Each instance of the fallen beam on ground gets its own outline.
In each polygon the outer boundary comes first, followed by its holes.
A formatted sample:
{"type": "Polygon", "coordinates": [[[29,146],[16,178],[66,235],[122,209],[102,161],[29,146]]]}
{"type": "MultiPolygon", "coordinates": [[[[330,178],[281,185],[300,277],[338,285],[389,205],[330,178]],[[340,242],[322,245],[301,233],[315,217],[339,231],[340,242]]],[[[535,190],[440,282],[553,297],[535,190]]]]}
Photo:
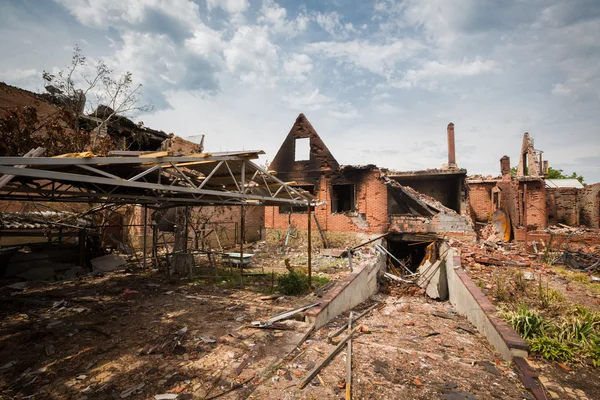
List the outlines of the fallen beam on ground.
{"type": "MultiPolygon", "coordinates": [[[[352,371],[352,339],[350,338],[347,343],[347,367],[346,390],[346,400],[351,400],[351,393],[352,371]]],[[[351,337],[352,331],[351,327],[352,323],[352,318],[353,314],[351,310],[348,320],[348,332],[351,337]]]]}
{"type": "Polygon", "coordinates": [[[360,326],[354,328],[336,347],[319,365],[315,366],[307,376],[302,380],[298,386],[301,389],[305,387],[321,370],[323,368],[335,357],[358,330],[359,330],[360,326]]]}
{"type": "Polygon", "coordinates": [[[412,281],[403,279],[397,276],[387,272],[386,273],[385,271],[384,276],[395,281],[414,284],[414,282],[412,281]]]}
{"type": "Polygon", "coordinates": [[[253,321],[251,326],[259,327],[263,327],[271,325],[276,322],[289,318],[301,312],[321,304],[321,302],[318,302],[292,310],[280,313],[272,317],[267,321],[253,321]]]}
{"type": "MultiPolygon", "coordinates": [[[[379,306],[382,303],[375,303],[375,304],[371,306],[361,313],[355,317],[353,318],[352,323],[354,323],[366,315],[371,311],[379,306]]],[[[339,329],[328,336],[328,340],[341,334],[348,327],[344,326],[339,329]]]]}

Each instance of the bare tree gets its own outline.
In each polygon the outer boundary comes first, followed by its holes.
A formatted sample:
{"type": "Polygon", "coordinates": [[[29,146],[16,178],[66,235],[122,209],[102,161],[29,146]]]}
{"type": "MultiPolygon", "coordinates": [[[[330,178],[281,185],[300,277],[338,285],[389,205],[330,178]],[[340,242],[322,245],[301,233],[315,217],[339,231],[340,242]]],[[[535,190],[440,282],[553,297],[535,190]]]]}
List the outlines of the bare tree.
{"type": "MultiPolygon", "coordinates": [[[[98,136],[106,136],[106,128],[110,121],[119,116],[126,116],[130,117],[135,114],[152,111],[151,104],[141,104],[140,95],[142,85],[134,83],[132,73],[128,71],[121,75],[115,77],[114,72],[104,61],[100,60],[91,69],[80,47],[75,45],[70,65],[65,69],[53,74],[44,70],[42,76],[45,83],[45,88],[51,96],[64,106],[70,108],[76,116],[85,116],[95,123],[95,134],[92,143],[92,151],[96,148],[98,136]]],[[[79,130],[79,126],[75,126],[75,130],[79,130]]]]}

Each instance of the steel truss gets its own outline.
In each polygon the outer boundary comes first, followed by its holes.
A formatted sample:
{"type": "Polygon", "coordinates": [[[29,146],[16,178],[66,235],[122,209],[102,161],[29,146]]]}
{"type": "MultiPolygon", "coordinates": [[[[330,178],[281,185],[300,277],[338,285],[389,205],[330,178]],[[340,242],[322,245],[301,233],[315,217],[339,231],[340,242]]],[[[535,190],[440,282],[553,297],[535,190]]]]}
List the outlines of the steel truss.
{"type": "Polygon", "coordinates": [[[186,205],[277,205],[284,204],[300,206],[308,206],[317,200],[307,191],[291,187],[250,160],[264,152],[258,151],[207,153],[180,157],[143,155],[136,157],[93,157],[85,158],[63,157],[0,157],[0,174],[4,174],[5,178],[0,177],[0,200],[112,203],[121,204],[141,204],[167,206],[186,205]]]}

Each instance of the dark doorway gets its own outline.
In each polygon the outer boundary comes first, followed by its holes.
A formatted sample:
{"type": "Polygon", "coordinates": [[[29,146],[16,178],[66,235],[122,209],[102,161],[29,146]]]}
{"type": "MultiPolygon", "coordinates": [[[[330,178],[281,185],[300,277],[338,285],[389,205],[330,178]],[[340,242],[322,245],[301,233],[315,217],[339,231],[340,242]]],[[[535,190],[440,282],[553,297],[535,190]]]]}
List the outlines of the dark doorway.
{"type": "MultiPolygon", "coordinates": [[[[420,242],[414,241],[409,241],[392,236],[387,238],[388,250],[390,253],[405,265],[414,273],[422,263],[426,255],[428,245],[430,245],[433,241],[420,242]]],[[[398,269],[404,271],[403,267],[395,260],[391,259],[391,263],[398,269]]]]}

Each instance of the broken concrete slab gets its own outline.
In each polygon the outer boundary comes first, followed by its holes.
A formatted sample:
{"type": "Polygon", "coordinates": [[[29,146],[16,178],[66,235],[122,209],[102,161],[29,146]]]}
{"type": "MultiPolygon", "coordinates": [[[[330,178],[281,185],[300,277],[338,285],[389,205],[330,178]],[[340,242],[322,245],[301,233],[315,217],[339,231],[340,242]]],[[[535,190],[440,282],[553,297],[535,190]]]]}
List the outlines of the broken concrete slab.
{"type": "Polygon", "coordinates": [[[112,254],[107,254],[109,255],[102,256],[91,260],[92,267],[94,272],[108,272],[113,271],[119,267],[127,263],[125,259],[121,256],[112,254]]]}
{"type": "Polygon", "coordinates": [[[321,251],[321,255],[326,256],[335,257],[339,258],[348,256],[347,255],[347,250],[345,249],[339,249],[330,248],[326,249],[322,249],[321,251]]]}
{"type": "Polygon", "coordinates": [[[445,300],[449,297],[447,275],[444,260],[441,259],[433,263],[428,260],[417,269],[419,276],[417,283],[420,287],[425,289],[427,295],[433,299],[445,300]]]}
{"type": "Polygon", "coordinates": [[[53,278],[55,275],[55,270],[48,266],[38,266],[40,267],[35,267],[28,269],[28,270],[17,275],[17,277],[27,280],[31,281],[36,280],[47,280],[53,278]]]}

